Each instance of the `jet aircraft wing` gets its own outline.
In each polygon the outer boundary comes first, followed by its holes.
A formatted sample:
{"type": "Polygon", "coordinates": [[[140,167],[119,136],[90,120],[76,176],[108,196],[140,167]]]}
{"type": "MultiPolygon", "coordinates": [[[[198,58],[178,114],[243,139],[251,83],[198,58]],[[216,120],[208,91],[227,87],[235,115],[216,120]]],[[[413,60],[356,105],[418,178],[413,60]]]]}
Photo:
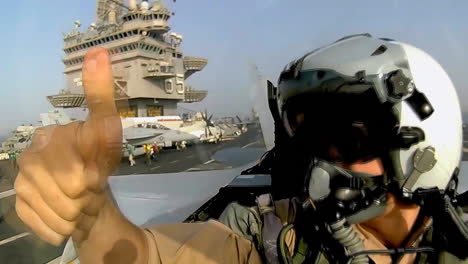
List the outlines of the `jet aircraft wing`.
{"type": "Polygon", "coordinates": [[[127,141],[132,140],[140,139],[144,139],[152,137],[156,137],[162,134],[162,133],[155,129],[147,128],[134,127],[124,128],[123,133],[124,137],[127,141]]]}
{"type": "Polygon", "coordinates": [[[109,182],[112,193],[122,213],[133,223],[140,226],[146,226],[155,224],[181,222],[211,198],[218,193],[219,189],[227,185],[235,179],[244,170],[254,165],[254,163],[231,169],[207,171],[158,174],[147,174],[110,177],[109,182]]]}

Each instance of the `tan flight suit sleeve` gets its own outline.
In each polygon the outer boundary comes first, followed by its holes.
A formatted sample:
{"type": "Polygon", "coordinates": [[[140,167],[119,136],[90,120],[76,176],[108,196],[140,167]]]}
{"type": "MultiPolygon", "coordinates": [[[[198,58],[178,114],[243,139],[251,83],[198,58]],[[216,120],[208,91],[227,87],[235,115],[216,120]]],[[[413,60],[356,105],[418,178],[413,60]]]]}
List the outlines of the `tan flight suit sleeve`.
{"type": "MultiPolygon", "coordinates": [[[[248,207],[241,205],[237,202],[233,202],[228,205],[220,216],[219,221],[231,229],[235,233],[244,238],[250,241],[259,243],[261,240],[262,221],[257,207],[248,207]]],[[[286,225],[294,222],[295,214],[296,210],[297,210],[295,202],[289,199],[284,199],[275,201],[275,212],[283,225],[286,225]]],[[[285,235],[285,242],[289,249],[291,254],[293,254],[296,243],[295,231],[291,230],[285,235]]],[[[258,248],[262,248],[262,244],[256,247],[258,248]]]]}
{"type": "Polygon", "coordinates": [[[214,220],[201,223],[184,223],[159,225],[145,229],[145,233],[147,238],[149,249],[148,264],[186,263],[201,264],[228,263],[236,264],[243,263],[261,264],[261,259],[252,242],[239,236],[224,225],[214,220]]]}

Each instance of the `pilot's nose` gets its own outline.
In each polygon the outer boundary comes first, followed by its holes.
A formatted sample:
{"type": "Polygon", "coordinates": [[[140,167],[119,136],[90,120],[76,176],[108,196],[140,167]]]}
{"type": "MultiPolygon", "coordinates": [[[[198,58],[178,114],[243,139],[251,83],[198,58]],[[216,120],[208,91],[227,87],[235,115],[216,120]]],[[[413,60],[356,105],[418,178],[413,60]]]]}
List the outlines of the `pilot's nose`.
{"type": "Polygon", "coordinates": [[[384,172],[382,161],[379,157],[370,161],[362,162],[357,162],[349,164],[340,164],[340,167],[353,171],[363,173],[374,175],[382,175],[384,172]]]}

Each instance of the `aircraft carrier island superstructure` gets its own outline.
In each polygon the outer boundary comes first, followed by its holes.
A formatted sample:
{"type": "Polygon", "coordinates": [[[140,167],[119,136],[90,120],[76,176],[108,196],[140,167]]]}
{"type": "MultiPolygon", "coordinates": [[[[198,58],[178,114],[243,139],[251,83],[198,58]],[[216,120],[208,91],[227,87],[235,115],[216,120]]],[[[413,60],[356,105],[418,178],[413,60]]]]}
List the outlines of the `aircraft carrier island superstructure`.
{"type": "Polygon", "coordinates": [[[182,102],[186,103],[202,101],[206,96],[208,91],[196,90],[185,84],[185,80],[194,73],[203,69],[207,63],[207,59],[195,57],[184,56],[181,49],[182,36],[174,32],[170,32],[168,21],[172,14],[161,1],[145,1],[129,0],[127,4],[120,0],[98,0],[96,9],[97,23],[92,23],[84,33],[80,31],[81,25],[80,21],[75,21],[75,30],[64,35],[64,49],[65,55],[63,59],[67,84],[67,88],[56,95],[48,96],[49,102],[55,107],[68,108],[85,106],[86,102],[83,93],[81,70],[85,54],[91,47],[100,46],[107,48],[110,52],[113,71],[115,94],[116,102],[122,117],[141,117],[177,114],[177,104],[182,102]]]}

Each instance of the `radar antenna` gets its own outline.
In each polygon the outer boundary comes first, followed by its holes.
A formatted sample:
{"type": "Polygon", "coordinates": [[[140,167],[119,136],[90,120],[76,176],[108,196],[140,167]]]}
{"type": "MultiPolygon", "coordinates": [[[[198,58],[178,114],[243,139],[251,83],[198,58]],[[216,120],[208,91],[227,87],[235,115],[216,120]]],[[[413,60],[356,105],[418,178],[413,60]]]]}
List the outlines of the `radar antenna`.
{"type": "Polygon", "coordinates": [[[130,10],[127,6],[123,4],[123,0],[97,0],[97,6],[96,11],[97,21],[102,22],[108,22],[108,17],[109,12],[114,11],[115,11],[116,15],[116,17],[120,17],[123,8],[130,10]]]}

